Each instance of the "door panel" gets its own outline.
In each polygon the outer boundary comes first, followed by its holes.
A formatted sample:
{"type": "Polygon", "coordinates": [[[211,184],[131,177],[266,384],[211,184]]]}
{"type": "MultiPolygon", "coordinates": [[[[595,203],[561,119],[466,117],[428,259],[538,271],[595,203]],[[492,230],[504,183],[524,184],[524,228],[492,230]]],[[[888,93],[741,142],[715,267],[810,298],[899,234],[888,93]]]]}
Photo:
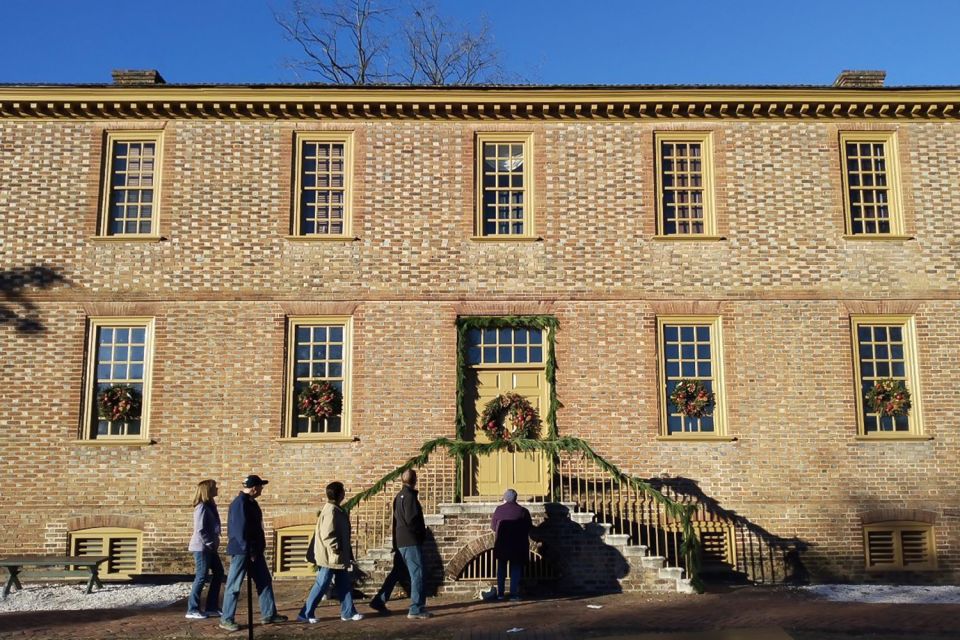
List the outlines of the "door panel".
{"type": "MultiPolygon", "coordinates": [[[[502,451],[486,456],[478,456],[474,466],[475,494],[482,496],[501,496],[506,489],[513,488],[523,496],[537,496],[546,494],[548,484],[547,459],[541,452],[527,453],[515,453],[502,451]]],[[[523,396],[536,408],[542,419],[547,402],[547,390],[544,369],[519,370],[515,369],[492,370],[478,368],[470,378],[476,380],[476,414],[478,422],[486,404],[495,397],[510,392],[523,396]]],[[[476,428],[476,440],[481,443],[490,441],[481,428],[476,428]]]]}

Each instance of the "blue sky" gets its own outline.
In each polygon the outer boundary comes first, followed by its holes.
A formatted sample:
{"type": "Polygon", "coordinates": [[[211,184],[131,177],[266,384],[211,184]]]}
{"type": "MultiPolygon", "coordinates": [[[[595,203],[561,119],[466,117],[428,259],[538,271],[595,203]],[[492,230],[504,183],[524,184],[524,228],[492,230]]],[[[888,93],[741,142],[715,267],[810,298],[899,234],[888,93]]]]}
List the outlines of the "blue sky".
{"type": "MultiPolygon", "coordinates": [[[[439,11],[468,23],[483,14],[489,19],[506,69],[536,83],[739,84],[830,84],[841,68],[886,69],[888,85],[960,85],[960,0],[807,0],[803,2],[695,0],[669,2],[582,0],[437,0],[439,11]]],[[[298,52],[284,37],[272,17],[271,7],[284,8],[286,0],[1,0],[0,5],[0,82],[109,83],[111,68],[158,68],[169,82],[269,83],[315,80],[296,76],[283,62],[298,52]]]]}

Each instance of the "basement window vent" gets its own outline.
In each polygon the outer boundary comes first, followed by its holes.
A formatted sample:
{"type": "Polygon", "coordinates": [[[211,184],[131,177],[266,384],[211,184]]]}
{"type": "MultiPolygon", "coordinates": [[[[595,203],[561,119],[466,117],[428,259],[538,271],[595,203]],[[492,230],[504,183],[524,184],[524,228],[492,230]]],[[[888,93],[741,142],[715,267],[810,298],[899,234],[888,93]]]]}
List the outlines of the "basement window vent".
{"type": "Polygon", "coordinates": [[[314,576],[314,566],[305,559],[307,548],[314,533],[314,525],[299,525],[280,529],[276,531],[276,552],[275,575],[285,577],[314,576]]]}
{"type": "Polygon", "coordinates": [[[72,555],[84,557],[89,556],[108,556],[108,560],[100,566],[100,577],[111,579],[127,579],[142,572],[142,532],[134,529],[116,528],[93,528],[70,532],[70,546],[72,555]]]}
{"type": "Polygon", "coordinates": [[[935,548],[933,530],[929,524],[913,522],[882,522],[864,526],[864,539],[866,559],[866,568],[872,570],[920,570],[936,568],[935,548]]]}

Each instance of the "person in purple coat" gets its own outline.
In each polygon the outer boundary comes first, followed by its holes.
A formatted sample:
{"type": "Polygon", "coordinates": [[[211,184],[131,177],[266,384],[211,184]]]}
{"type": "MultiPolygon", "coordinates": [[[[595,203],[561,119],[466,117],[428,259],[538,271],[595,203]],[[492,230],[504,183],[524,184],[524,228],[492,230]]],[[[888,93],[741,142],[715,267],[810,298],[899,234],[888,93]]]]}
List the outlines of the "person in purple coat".
{"type": "Polygon", "coordinates": [[[497,565],[497,597],[502,600],[505,596],[505,585],[508,567],[510,575],[510,600],[520,600],[520,583],[524,567],[529,556],[529,534],[532,527],[531,513],[517,502],[518,493],[513,489],[509,489],[504,493],[503,502],[493,513],[491,527],[495,534],[494,555],[497,565]]]}

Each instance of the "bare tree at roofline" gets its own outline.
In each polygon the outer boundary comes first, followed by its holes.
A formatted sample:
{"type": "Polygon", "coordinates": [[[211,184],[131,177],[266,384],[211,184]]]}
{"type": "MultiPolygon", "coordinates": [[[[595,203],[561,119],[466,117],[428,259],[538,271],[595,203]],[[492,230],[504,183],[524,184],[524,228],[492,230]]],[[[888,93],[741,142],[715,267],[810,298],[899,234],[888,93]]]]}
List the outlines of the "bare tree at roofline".
{"type": "Polygon", "coordinates": [[[482,17],[473,29],[461,27],[438,13],[436,7],[425,0],[413,0],[413,4],[401,5],[385,0],[290,0],[289,12],[273,14],[288,38],[300,46],[303,55],[290,63],[297,70],[318,76],[325,81],[338,84],[367,85],[381,83],[398,83],[436,85],[456,85],[503,82],[503,73],[488,22],[482,17]]]}

